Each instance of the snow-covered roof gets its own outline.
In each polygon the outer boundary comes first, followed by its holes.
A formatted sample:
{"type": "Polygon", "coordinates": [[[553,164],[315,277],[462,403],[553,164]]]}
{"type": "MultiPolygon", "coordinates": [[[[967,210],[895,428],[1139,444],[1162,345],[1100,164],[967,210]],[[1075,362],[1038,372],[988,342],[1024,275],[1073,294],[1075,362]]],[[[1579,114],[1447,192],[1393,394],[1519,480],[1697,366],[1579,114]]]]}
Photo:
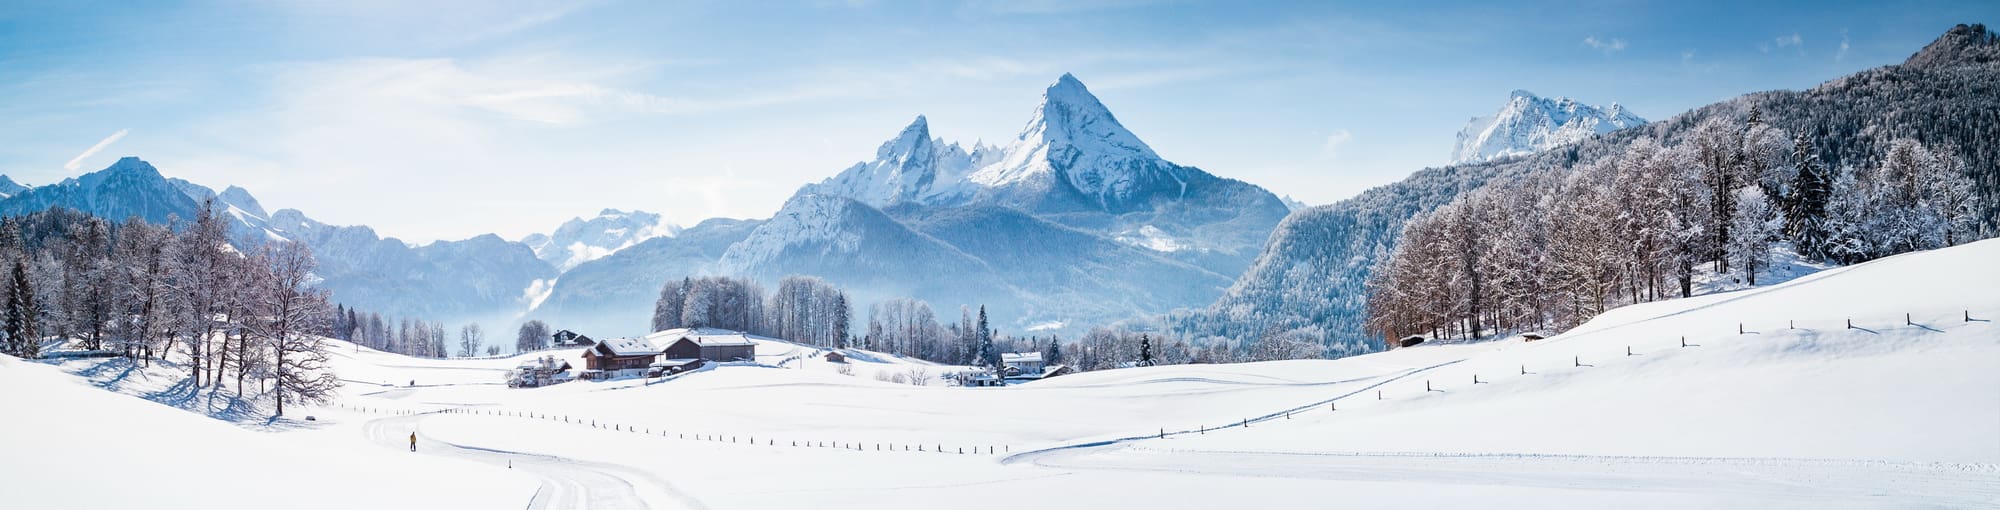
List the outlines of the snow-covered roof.
{"type": "Polygon", "coordinates": [[[1042,353],[1038,352],[1028,352],[1024,353],[1001,353],[1003,363],[1039,363],[1043,362],[1042,353]]]}
{"type": "Polygon", "coordinates": [[[614,338],[601,341],[598,345],[613,355],[625,356],[655,355],[660,353],[661,349],[655,346],[648,338],[614,338]]]}
{"type": "Polygon", "coordinates": [[[702,346],[751,346],[758,340],[767,341],[781,341],[776,339],[749,334],[738,331],[715,328],[680,328],[657,332],[643,337],[660,345],[669,345],[684,338],[691,340],[702,346]]]}

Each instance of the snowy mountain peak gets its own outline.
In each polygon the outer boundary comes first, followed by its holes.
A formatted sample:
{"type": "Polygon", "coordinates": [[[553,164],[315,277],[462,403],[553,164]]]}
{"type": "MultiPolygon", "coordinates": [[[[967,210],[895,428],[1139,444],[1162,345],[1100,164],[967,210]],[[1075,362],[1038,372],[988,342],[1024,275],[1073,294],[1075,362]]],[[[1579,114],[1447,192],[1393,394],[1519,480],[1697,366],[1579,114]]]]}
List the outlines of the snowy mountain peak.
{"type": "Polygon", "coordinates": [[[536,256],[556,267],[558,271],[565,271],[582,263],[597,259],[652,238],[677,236],[681,227],[663,221],[660,215],[639,210],[627,211],[607,207],[591,219],[573,218],[560,225],[554,232],[547,234],[536,233],[526,236],[520,241],[535,252],[536,256]]]}
{"type": "Polygon", "coordinates": [[[990,188],[1021,188],[1033,194],[1063,194],[1067,187],[1095,207],[1108,211],[1124,209],[1130,200],[1163,182],[1184,182],[1183,169],[1165,161],[1128,129],[1075,77],[1066,73],[1047,89],[1042,101],[1023,130],[1004,150],[1000,160],[968,176],[973,183],[990,188]]]}
{"type": "Polygon", "coordinates": [[[231,185],[218,195],[218,201],[225,205],[232,206],[258,218],[269,218],[268,214],[255,197],[242,187],[231,185]]]}
{"type": "Polygon", "coordinates": [[[903,158],[908,158],[922,150],[926,150],[934,143],[929,132],[927,120],[923,115],[918,115],[913,122],[906,127],[895,137],[885,142],[878,148],[877,155],[878,159],[903,158]]]}
{"type": "Polygon", "coordinates": [[[13,196],[29,189],[30,187],[16,182],[9,177],[4,175],[0,175],[0,198],[4,198],[13,196]]]}
{"type": "Polygon", "coordinates": [[[1645,124],[1645,120],[1631,113],[1616,102],[1607,107],[1592,106],[1566,97],[1544,98],[1526,90],[1517,89],[1510,93],[1508,102],[1492,116],[1474,117],[1458,135],[1451,160],[1453,164],[1485,161],[1497,158],[1529,154],[1604,133],[1645,124]]]}
{"type": "Polygon", "coordinates": [[[926,117],[919,115],[896,136],[879,146],[875,160],[857,163],[842,172],[819,183],[805,186],[800,194],[820,194],[846,197],[877,207],[904,202],[932,202],[963,197],[973,191],[965,182],[965,176],[974,169],[991,161],[997,154],[995,150],[977,143],[970,152],[956,142],[948,144],[931,136],[926,117]]]}
{"type": "Polygon", "coordinates": [[[1157,158],[1153,150],[1123,126],[1100,100],[1071,74],[1065,73],[1045,91],[1042,103],[1016,140],[1016,144],[1040,142],[1049,144],[1072,145],[1083,144],[1086,148],[1136,157],[1157,158]]]}

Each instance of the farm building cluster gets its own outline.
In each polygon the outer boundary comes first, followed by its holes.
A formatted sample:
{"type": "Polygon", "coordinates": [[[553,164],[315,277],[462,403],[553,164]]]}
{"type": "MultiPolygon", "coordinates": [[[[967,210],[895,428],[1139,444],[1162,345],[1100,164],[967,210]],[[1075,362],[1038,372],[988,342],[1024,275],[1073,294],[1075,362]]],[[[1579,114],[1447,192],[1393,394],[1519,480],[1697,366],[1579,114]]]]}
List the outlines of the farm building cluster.
{"type": "Polygon", "coordinates": [[[1023,383],[1066,374],[1073,373],[1074,369],[1065,365],[1051,365],[1046,363],[1041,352],[1023,352],[1021,353],[1001,353],[1002,364],[998,370],[969,374],[960,384],[966,386],[984,387],[989,386],[1002,386],[1009,383],[1023,383]]]}
{"type": "Polygon", "coordinates": [[[582,378],[596,380],[643,376],[654,377],[680,373],[698,368],[709,362],[754,361],[756,340],[777,341],[736,331],[707,328],[682,328],[657,332],[643,337],[610,339],[597,343],[583,353],[585,365],[582,378]]]}

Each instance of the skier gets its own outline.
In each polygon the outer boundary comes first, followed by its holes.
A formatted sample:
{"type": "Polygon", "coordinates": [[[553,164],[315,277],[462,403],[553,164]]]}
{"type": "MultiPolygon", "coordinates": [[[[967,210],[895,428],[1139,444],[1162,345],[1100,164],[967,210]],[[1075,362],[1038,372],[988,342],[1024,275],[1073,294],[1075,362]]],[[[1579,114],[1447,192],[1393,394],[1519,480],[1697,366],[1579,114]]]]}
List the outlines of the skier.
{"type": "Polygon", "coordinates": [[[417,434],[414,431],[410,436],[410,451],[415,453],[416,449],[417,434]]]}

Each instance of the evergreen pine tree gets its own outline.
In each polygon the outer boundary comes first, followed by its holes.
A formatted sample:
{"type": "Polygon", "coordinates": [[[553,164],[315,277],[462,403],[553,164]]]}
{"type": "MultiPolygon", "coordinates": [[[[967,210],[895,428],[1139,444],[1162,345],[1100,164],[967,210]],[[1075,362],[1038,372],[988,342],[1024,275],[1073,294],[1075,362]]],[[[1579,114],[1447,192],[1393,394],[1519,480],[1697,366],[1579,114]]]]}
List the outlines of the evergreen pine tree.
{"type": "Polygon", "coordinates": [[[34,297],[25,262],[16,258],[12,273],[12,277],[7,289],[7,303],[5,316],[4,331],[11,346],[11,351],[19,357],[31,359],[39,357],[39,330],[36,319],[39,311],[34,302],[34,297]]]}
{"type": "Polygon", "coordinates": [[[1820,159],[1818,150],[1812,138],[1806,135],[1796,137],[1793,157],[1798,166],[1798,172],[1791,188],[1792,198],[1788,201],[1789,209],[1785,211],[1786,233],[1794,242],[1797,250],[1800,254],[1815,260],[1826,260],[1828,256],[1827,243],[1830,236],[1827,230],[1827,209],[1833,193],[1833,176],[1830,170],[1820,159]]]}
{"type": "Polygon", "coordinates": [[[986,366],[998,368],[1001,366],[1001,358],[993,345],[992,332],[988,324],[988,319],[985,307],[983,305],[979,308],[976,327],[979,349],[979,361],[986,366]]]}
{"type": "Polygon", "coordinates": [[[1049,344],[1044,353],[1044,364],[1050,366],[1058,365],[1063,363],[1063,355],[1061,349],[1061,343],[1058,337],[1052,336],[1049,344]]]}
{"type": "Polygon", "coordinates": [[[1155,365],[1150,339],[1148,335],[1142,334],[1140,340],[1140,353],[1139,366],[1151,366],[1155,365]]]}

